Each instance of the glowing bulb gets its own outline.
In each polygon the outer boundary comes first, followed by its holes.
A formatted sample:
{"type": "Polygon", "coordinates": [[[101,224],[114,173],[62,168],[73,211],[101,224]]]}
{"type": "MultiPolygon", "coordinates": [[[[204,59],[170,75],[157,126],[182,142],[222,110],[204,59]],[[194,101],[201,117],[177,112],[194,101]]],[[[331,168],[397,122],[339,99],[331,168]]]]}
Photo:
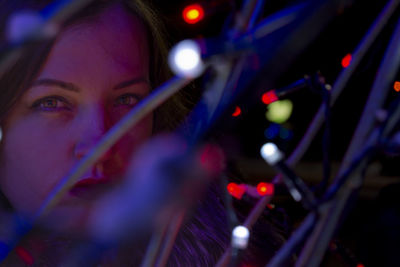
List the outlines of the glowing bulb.
{"type": "Polygon", "coordinates": [[[279,99],[277,95],[276,94],[275,90],[272,90],[267,92],[262,95],[262,102],[267,105],[272,103],[278,100],[279,99]]]}
{"type": "Polygon", "coordinates": [[[266,162],[271,165],[275,165],[278,162],[283,159],[283,154],[277,147],[274,143],[267,143],[263,145],[260,152],[261,152],[261,155],[266,162]]]}
{"type": "Polygon", "coordinates": [[[247,247],[250,234],[249,230],[246,227],[242,226],[237,226],[233,229],[232,234],[232,247],[241,249],[245,249],[247,247]]]}
{"type": "Polygon", "coordinates": [[[169,63],[170,67],[175,74],[182,77],[196,78],[196,77],[200,76],[204,69],[203,63],[201,59],[201,51],[199,45],[195,41],[189,40],[184,40],[179,43],[173,47],[169,55],[169,63]]]}
{"type": "Polygon", "coordinates": [[[187,6],[184,10],[183,9],[182,15],[185,22],[190,24],[194,24],[198,22],[203,19],[204,15],[204,10],[202,6],[198,4],[195,4],[187,6]]]}
{"type": "Polygon", "coordinates": [[[241,114],[241,110],[240,107],[236,106],[235,110],[232,114],[233,117],[237,117],[241,114]]]}
{"type": "Polygon", "coordinates": [[[238,184],[232,182],[227,185],[227,189],[230,195],[240,200],[246,191],[246,187],[242,185],[238,185],[238,184]]]}
{"type": "Polygon", "coordinates": [[[291,101],[286,99],[287,100],[280,100],[272,103],[268,105],[268,109],[266,113],[266,117],[269,121],[281,124],[287,121],[291,115],[293,110],[293,105],[291,101]]]}
{"type": "Polygon", "coordinates": [[[345,54],[345,58],[344,56],[341,62],[343,68],[347,68],[349,66],[352,59],[352,55],[351,54],[347,54],[346,56],[345,54]]]}
{"type": "Polygon", "coordinates": [[[398,81],[396,81],[393,86],[395,91],[398,92],[400,92],[400,82],[398,81]]]}
{"type": "Polygon", "coordinates": [[[273,184],[261,182],[257,186],[257,191],[261,196],[268,195],[273,195],[274,191],[274,186],[273,184]]]}

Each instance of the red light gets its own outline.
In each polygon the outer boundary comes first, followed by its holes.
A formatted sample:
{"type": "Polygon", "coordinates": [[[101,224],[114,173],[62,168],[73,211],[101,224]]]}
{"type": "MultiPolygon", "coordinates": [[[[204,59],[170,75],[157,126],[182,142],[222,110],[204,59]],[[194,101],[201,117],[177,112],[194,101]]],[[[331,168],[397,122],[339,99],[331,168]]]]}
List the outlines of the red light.
{"type": "Polygon", "coordinates": [[[246,190],[246,188],[245,187],[232,182],[227,185],[227,189],[229,193],[229,194],[238,199],[241,199],[246,190]]]}
{"type": "Polygon", "coordinates": [[[238,116],[241,114],[241,110],[240,107],[236,106],[235,110],[232,115],[233,117],[237,117],[238,116]]]}
{"type": "Polygon", "coordinates": [[[394,86],[393,86],[395,91],[398,92],[400,92],[400,82],[398,81],[397,80],[394,84],[394,86]]]}
{"type": "Polygon", "coordinates": [[[202,6],[198,4],[193,4],[184,8],[182,15],[185,22],[186,22],[189,24],[194,24],[198,22],[203,19],[204,15],[204,10],[202,6]]]}
{"type": "Polygon", "coordinates": [[[269,104],[278,100],[279,99],[274,90],[271,90],[267,92],[262,95],[262,101],[263,103],[268,105],[269,104]]]}
{"type": "Polygon", "coordinates": [[[25,264],[30,266],[34,264],[34,260],[32,256],[27,250],[20,246],[14,247],[17,254],[20,258],[25,264]]]}
{"type": "Polygon", "coordinates": [[[364,264],[359,263],[358,265],[357,263],[357,267],[365,267],[364,264]]]}
{"type": "Polygon", "coordinates": [[[257,185],[257,191],[261,196],[268,195],[273,195],[274,191],[274,185],[270,183],[266,183],[262,182],[257,185]]]}
{"type": "Polygon", "coordinates": [[[347,68],[349,66],[352,59],[352,55],[351,54],[347,54],[342,60],[341,63],[343,68],[347,68]]]}

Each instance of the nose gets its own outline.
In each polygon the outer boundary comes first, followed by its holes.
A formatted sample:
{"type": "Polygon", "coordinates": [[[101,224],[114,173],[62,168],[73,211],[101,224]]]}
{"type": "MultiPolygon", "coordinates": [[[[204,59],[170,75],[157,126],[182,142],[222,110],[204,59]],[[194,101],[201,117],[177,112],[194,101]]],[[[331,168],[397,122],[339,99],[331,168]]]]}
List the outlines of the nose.
{"type": "MultiPolygon", "coordinates": [[[[74,148],[74,156],[78,159],[80,159],[87,155],[99,142],[104,135],[110,127],[108,121],[107,114],[104,108],[98,105],[88,108],[81,112],[77,119],[77,126],[76,124],[78,134],[76,142],[74,148]]],[[[105,161],[108,157],[110,153],[108,150],[100,159],[99,161],[105,161]]]]}

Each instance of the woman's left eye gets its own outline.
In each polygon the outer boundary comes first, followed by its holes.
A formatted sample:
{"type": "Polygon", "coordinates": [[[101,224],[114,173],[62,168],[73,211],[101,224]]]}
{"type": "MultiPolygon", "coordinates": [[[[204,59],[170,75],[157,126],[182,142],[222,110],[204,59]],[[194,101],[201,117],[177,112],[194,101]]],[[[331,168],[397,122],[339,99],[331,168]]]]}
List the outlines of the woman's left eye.
{"type": "Polygon", "coordinates": [[[138,96],[131,94],[125,94],[117,98],[115,102],[115,106],[127,106],[131,107],[135,105],[139,102],[139,100],[138,96]]]}

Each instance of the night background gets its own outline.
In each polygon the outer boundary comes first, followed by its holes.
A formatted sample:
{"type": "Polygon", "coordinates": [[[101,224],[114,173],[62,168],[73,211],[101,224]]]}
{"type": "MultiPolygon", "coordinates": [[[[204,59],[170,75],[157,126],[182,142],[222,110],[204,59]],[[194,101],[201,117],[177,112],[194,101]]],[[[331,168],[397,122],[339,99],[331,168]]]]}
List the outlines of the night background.
{"type": "MultiPolygon", "coordinates": [[[[400,157],[381,154],[373,161],[368,170],[364,184],[348,211],[349,215],[335,239],[338,243],[333,243],[323,266],[355,266],[362,262],[367,266],[377,265],[386,266],[384,262],[378,263],[374,257],[386,257],[387,262],[391,262],[390,251],[400,251],[399,245],[395,240],[399,238],[399,228],[399,200],[397,196],[400,171],[397,167],[400,157]],[[377,233],[376,229],[388,229],[377,233]]],[[[261,158],[259,154],[261,145],[268,141],[274,141],[288,156],[296,146],[322,102],[322,97],[318,90],[305,88],[283,97],[293,102],[293,111],[289,119],[280,125],[266,119],[267,106],[261,101],[255,102],[238,102],[234,104],[242,109],[238,117],[226,116],[222,119],[228,126],[222,131],[226,142],[225,147],[231,157],[236,160],[247,183],[255,184],[261,181],[270,181],[276,173],[261,158]]],[[[389,1],[367,1],[357,0],[355,4],[341,11],[295,61],[286,72],[281,74],[274,87],[279,88],[287,86],[307,75],[312,76],[319,72],[325,79],[327,84],[333,84],[343,68],[341,60],[355,49],[384,6],[389,1]]],[[[331,110],[331,123],[330,154],[332,166],[331,177],[335,176],[342,158],[348,146],[359,119],[380,64],[399,17],[399,10],[397,10],[367,53],[343,92],[331,110]]],[[[215,1],[168,1],[154,0],[153,3],[164,17],[171,44],[187,38],[216,37],[222,32],[233,10],[241,9],[242,1],[219,0],[215,1]],[[195,3],[201,4],[206,10],[204,18],[196,24],[186,24],[182,18],[182,12],[185,7],[195,3]]],[[[295,168],[296,173],[313,188],[321,181],[322,174],[323,126],[308,151],[295,168]]],[[[284,207],[294,225],[300,223],[306,214],[305,210],[288,196],[284,194],[275,198],[272,202],[284,207]]],[[[302,1],[265,1],[262,19],[284,8],[302,1]]],[[[400,94],[391,87],[386,103],[395,99],[400,94]]],[[[197,83],[200,88],[203,82],[200,78],[197,83]]],[[[247,89],[246,94],[252,94],[251,89],[247,89]]],[[[266,92],[273,88],[264,88],[266,92]]]]}

